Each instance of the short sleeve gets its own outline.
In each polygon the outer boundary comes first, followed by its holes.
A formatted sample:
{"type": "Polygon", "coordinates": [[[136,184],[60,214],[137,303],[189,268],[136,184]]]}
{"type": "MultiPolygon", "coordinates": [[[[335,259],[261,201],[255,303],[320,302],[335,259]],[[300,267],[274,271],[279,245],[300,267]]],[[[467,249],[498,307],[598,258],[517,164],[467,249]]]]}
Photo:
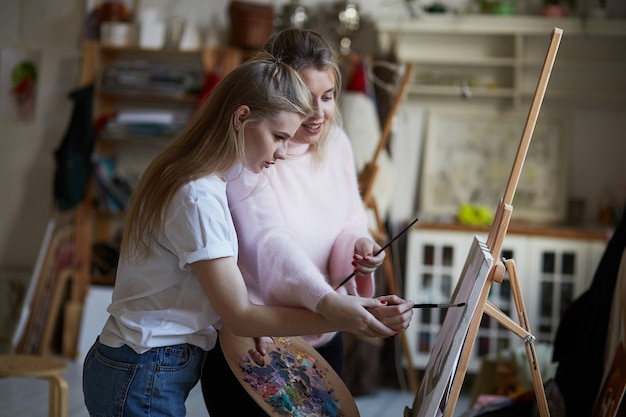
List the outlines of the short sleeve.
{"type": "Polygon", "coordinates": [[[225,257],[237,257],[237,241],[235,231],[225,198],[225,191],[223,199],[204,193],[199,193],[195,190],[187,195],[182,192],[177,193],[171,203],[166,221],[165,234],[166,241],[171,245],[171,250],[179,257],[179,268],[190,270],[190,265],[194,262],[225,257]]]}

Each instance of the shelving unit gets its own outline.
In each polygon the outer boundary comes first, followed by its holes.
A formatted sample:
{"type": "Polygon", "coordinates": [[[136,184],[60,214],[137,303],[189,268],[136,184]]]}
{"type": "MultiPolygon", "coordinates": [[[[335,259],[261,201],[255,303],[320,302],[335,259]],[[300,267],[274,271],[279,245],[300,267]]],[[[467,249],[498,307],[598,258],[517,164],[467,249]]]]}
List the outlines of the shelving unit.
{"type": "Polygon", "coordinates": [[[416,65],[415,76],[409,90],[412,95],[432,99],[458,98],[470,91],[473,98],[488,99],[505,99],[515,106],[519,106],[526,100],[532,99],[541,65],[544,60],[548,34],[556,27],[564,29],[564,38],[545,99],[585,102],[593,101],[610,105],[623,104],[626,100],[626,50],[623,46],[626,39],[626,21],[614,19],[594,19],[583,21],[577,18],[547,18],[536,16],[509,16],[469,15],[449,16],[428,15],[413,19],[406,16],[386,16],[376,21],[382,47],[384,51],[393,44],[400,62],[412,62],[416,65]]]}
{"type": "Polygon", "coordinates": [[[102,47],[96,42],[88,41],[83,44],[83,79],[94,82],[94,119],[98,130],[94,158],[96,163],[92,182],[87,193],[84,222],[89,224],[82,228],[85,241],[93,252],[83,257],[89,260],[90,284],[113,285],[115,270],[109,266],[117,264],[116,252],[121,234],[125,205],[134,185],[147,165],[171,140],[184,126],[187,120],[200,101],[205,74],[214,71],[222,77],[242,61],[241,50],[232,47],[210,48],[194,51],[162,50],[147,50],[134,47],[127,48],[102,47]],[[120,121],[119,114],[135,118],[133,122],[120,121]]]}
{"type": "MultiPolygon", "coordinates": [[[[112,156],[133,167],[138,176],[152,158],[176,133],[171,131],[155,136],[136,133],[107,138],[98,127],[104,124],[107,116],[115,114],[122,108],[134,108],[159,110],[168,109],[185,109],[192,112],[200,98],[200,88],[182,92],[138,90],[142,84],[139,79],[130,81],[131,88],[115,91],[106,88],[103,77],[108,67],[122,61],[196,66],[200,77],[212,72],[222,77],[242,62],[242,52],[237,48],[230,47],[208,48],[192,52],[164,50],[144,50],[136,48],[101,48],[96,41],[85,41],[82,46],[82,66],[79,78],[80,86],[94,85],[93,117],[96,128],[96,144],[93,157],[112,156]]],[[[64,288],[55,289],[54,304],[62,306],[62,354],[66,357],[75,359],[86,352],[78,350],[81,343],[92,344],[93,338],[81,339],[81,333],[90,333],[93,325],[85,304],[93,287],[100,286],[100,301],[110,299],[111,286],[115,279],[115,267],[118,255],[115,246],[115,239],[123,223],[124,208],[114,210],[99,206],[96,197],[96,176],[94,172],[83,200],[71,211],[57,214],[58,228],[70,234],[73,245],[71,265],[61,271],[58,281],[64,288]],[[108,246],[114,249],[105,253],[113,267],[106,273],[97,273],[94,267],[102,253],[96,251],[108,246]],[[83,323],[85,314],[88,322],[83,323]],[[100,244],[104,245],[94,250],[100,244]]],[[[43,311],[43,317],[54,314],[55,307],[48,312],[43,311]]],[[[97,318],[97,327],[101,325],[106,316],[97,318]]],[[[45,338],[41,348],[48,349],[47,342],[45,338]]],[[[53,260],[51,268],[57,263],[53,260]]]]}
{"type": "Polygon", "coordinates": [[[149,162],[173,137],[179,128],[171,122],[118,123],[115,118],[122,113],[157,117],[158,115],[179,114],[181,124],[199,101],[203,74],[201,51],[189,52],[144,50],[137,48],[114,48],[91,45],[87,47],[97,49],[94,100],[94,118],[98,127],[96,149],[94,153],[94,177],[89,191],[91,215],[93,222],[91,276],[91,283],[110,285],[114,283],[115,266],[123,221],[123,215],[133,186],[149,162]]]}

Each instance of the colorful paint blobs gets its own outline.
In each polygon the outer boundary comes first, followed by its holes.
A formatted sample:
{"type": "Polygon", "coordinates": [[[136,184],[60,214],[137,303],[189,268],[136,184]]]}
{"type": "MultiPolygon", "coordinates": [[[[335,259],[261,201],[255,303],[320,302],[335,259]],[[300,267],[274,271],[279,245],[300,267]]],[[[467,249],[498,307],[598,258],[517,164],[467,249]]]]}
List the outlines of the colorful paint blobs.
{"type": "Polygon", "coordinates": [[[254,392],[262,397],[264,401],[272,406],[278,415],[305,417],[342,417],[341,405],[335,395],[335,391],[325,380],[328,371],[319,367],[316,358],[303,351],[290,352],[291,341],[287,338],[277,338],[278,341],[269,352],[270,363],[264,366],[258,366],[245,357],[240,365],[240,369],[245,375],[242,379],[251,387],[254,392]]]}

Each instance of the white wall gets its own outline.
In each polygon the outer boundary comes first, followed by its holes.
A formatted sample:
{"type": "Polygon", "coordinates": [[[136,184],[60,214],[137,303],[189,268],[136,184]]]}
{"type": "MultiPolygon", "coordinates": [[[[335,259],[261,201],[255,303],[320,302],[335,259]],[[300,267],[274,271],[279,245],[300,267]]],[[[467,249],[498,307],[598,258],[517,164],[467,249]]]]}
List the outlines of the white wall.
{"type": "Polygon", "coordinates": [[[0,15],[0,48],[32,49],[41,53],[36,114],[33,121],[0,120],[0,193],[2,200],[0,211],[0,267],[28,268],[33,266],[51,211],[52,203],[52,173],[54,168],[53,151],[60,141],[69,118],[70,104],[65,96],[75,84],[79,59],[78,50],[82,10],[80,0],[55,2],[37,1],[29,2],[2,0],[2,11],[0,15]]]}
{"type": "Polygon", "coordinates": [[[591,220],[596,218],[599,205],[609,198],[617,193],[621,193],[622,197],[626,197],[626,108],[619,110],[595,111],[574,111],[572,119],[573,142],[570,157],[570,164],[568,190],[569,196],[583,197],[587,200],[585,211],[586,219],[591,220]]]}
{"type": "MultiPolygon", "coordinates": [[[[77,85],[80,56],[80,41],[86,0],[29,0],[0,0],[0,48],[34,48],[42,53],[36,118],[31,122],[0,121],[0,193],[2,200],[0,207],[0,268],[32,268],[53,206],[52,184],[54,169],[53,153],[64,135],[72,109],[67,94],[77,85]]],[[[576,118],[576,135],[581,138],[572,153],[571,193],[587,195],[596,200],[602,182],[625,178],[622,156],[626,154],[624,150],[624,111],[608,114],[592,111],[580,113],[576,118]]],[[[226,27],[228,0],[179,0],[180,13],[186,16],[193,15],[202,29],[219,26],[224,33],[226,27]]],[[[412,123],[409,134],[397,138],[393,147],[409,150],[401,154],[408,159],[399,163],[405,164],[410,176],[414,175],[419,163],[419,133],[412,129],[419,129],[419,110],[412,116],[406,109],[401,115],[412,123]]],[[[392,11],[404,13],[403,0],[360,0],[359,4],[363,13],[371,16],[392,11]]],[[[411,201],[406,200],[396,206],[402,211],[395,216],[412,217],[411,201]]],[[[138,0],[138,4],[164,6],[170,4],[170,0],[138,0]]],[[[444,3],[460,9],[469,3],[462,0],[451,0],[444,3]]],[[[250,0],[274,5],[278,9],[289,0],[262,1],[250,0]]],[[[303,5],[308,6],[329,2],[317,0],[303,0],[303,5]]],[[[399,193],[407,195],[402,182],[399,193]]],[[[419,0],[420,5],[432,2],[419,0]]]]}

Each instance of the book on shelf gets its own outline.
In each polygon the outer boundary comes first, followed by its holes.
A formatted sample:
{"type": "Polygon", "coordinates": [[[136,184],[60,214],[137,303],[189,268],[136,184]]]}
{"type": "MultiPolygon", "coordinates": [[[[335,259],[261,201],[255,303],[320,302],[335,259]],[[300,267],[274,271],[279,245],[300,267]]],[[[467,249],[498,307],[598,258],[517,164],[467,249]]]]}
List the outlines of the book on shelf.
{"type": "Polygon", "coordinates": [[[171,110],[147,109],[121,109],[115,116],[115,122],[121,124],[159,124],[170,125],[175,123],[177,118],[176,113],[171,110]]]}
{"type": "Polygon", "coordinates": [[[94,164],[96,183],[96,198],[98,205],[101,209],[113,212],[117,212],[125,210],[128,205],[133,188],[131,183],[117,173],[115,157],[109,156],[98,155],[94,157],[94,164]]]}
{"type": "Polygon", "coordinates": [[[176,136],[184,127],[190,115],[190,111],[186,110],[169,110],[147,109],[133,108],[135,109],[120,109],[116,116],[107,121],[101,133],[102,138],[116,140],[141,141],[165,141],[170,140],[176,136]]]}
{"type": "Polygon", "coordinates": [[[174,95],[199,94],[201,90],[203,81],[203,73],[201,65],[179,65],[157,64],[139,60],[131,60],[129,61],[120,61],[106,69],[104,73],[102,86],[104,91],[119,93],[163,94],[174,95]]]}

